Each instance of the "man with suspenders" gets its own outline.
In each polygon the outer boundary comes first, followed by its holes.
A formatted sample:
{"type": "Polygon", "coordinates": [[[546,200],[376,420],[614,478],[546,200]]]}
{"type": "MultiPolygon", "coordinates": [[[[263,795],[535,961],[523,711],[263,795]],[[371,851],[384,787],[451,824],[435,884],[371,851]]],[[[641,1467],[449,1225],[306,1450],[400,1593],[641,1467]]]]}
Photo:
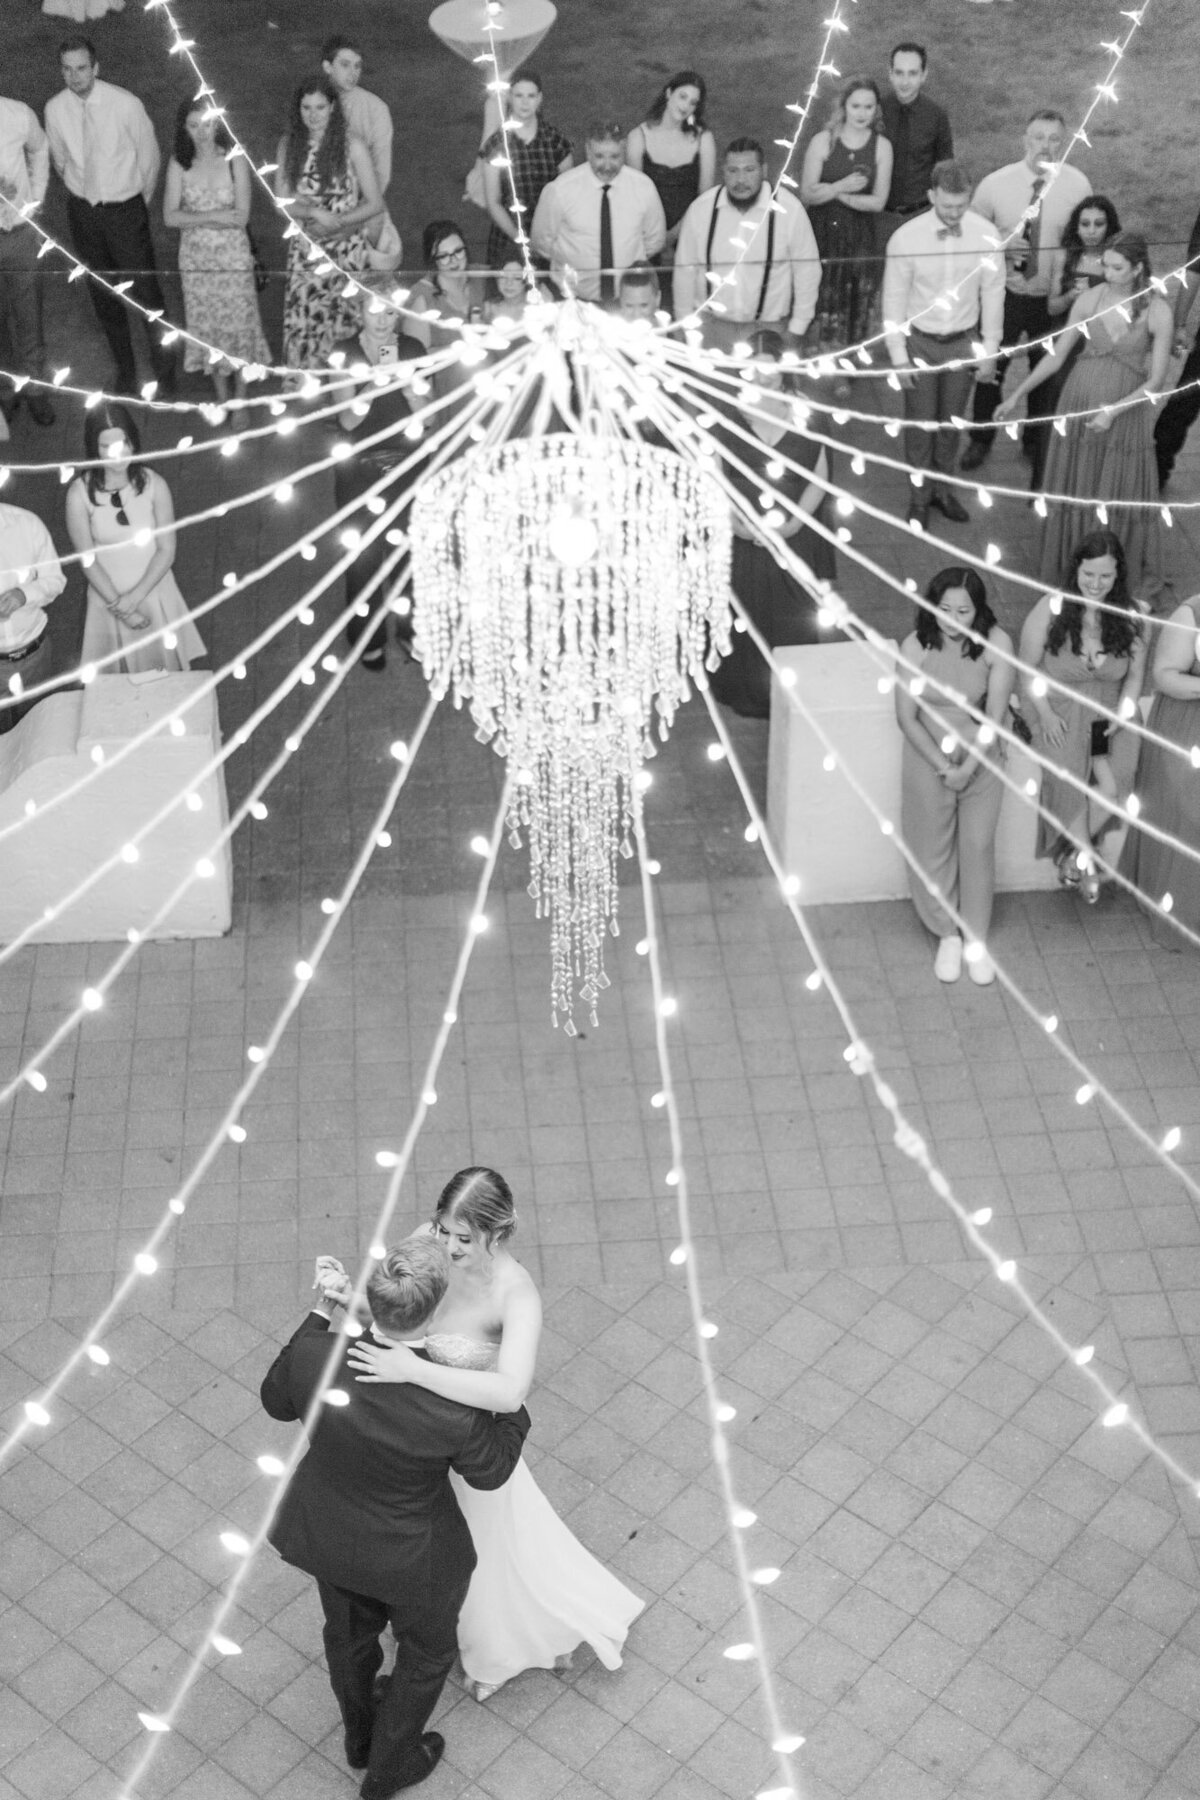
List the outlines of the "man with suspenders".
{"type": "Polygon", "coordinates": [[[735,138],[724,155],[722,184],[697,197],[684,216],[676,249],[674,279],[675,319],[686,323],[705,301],[712,300],[696,321],[708,345],[726,349],[756,330],[769,329],[800,340],[812,319],[820,284],[821,265],[816,242],[804,208],[785,187],[775,196],[765,178],[765,152],[756,139],[735,138]]]}

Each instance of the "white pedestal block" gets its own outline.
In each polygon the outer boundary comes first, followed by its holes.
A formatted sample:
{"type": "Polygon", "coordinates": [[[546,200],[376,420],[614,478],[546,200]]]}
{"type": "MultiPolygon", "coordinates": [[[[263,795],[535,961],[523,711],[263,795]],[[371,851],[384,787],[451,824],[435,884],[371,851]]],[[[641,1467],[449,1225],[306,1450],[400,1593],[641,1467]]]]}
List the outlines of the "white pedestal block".
{"type": "Polygon", "coordinates": [[[221,746],[215,694],[205,695],[183,715],[184,735],[174,736],[162,725],[115,767],[112,759],[132,740],[182,706],[206,678],[182,672],[139,682],[122,675],[100,675],[84,690],[48,696],[0,741],[0,830],[20,820],[19,829],[0,841],[0,942],[9,943],[31,924],[33,941],[84,942],[123,939],[131,926],[155,938],[217,936],[230,929],[232,876],[229,845],[211,848],[228,817],[223,770],[201,774],[221,746]],[[193,791],[202,803],[197,811],[180,803],[138,843],[138,861],[117,863],[72,904],[62,905],[64,897],[125,844],[170,801],[193,791]],[[173,891],[205,856],[214,864],[213,876],[191,880],[161,922],[152,922],[173,891]],[[48,803],[88,774],[94,777],[80,792],[47,811],[48,803]],[[99,769],[93,751],[104,755],[99,769]]]}
{"type": "MultiPolygon", "coordinates": [[[[867,804],[852,789],[842,766],[851,772],[882,816],[900,829],[902,738],[895,719],[893,693],[879,691],[885,672],[876,655],[857,642],[779,648],[774,653],[781,667],[795,671],[795,692],[827,736],[839,766],[829,773],[821,766],[828,751],[814,729],[789,702],[776,676],[772,684],[768,774],[768,822],[773,842],[787,872],[801,878],[801,900],[811,904],[885,900],[909,895],[907,867],[892,838],[884,835],[867,804]]],[[[997,887],[1005,891],[1055,887],[1054,865],[1034,858],[1036,814],[1032,806],[1006,790],[997,833],[997,887]]],[[[1037,768],[1022,751],[1010,748],[1008,771],[1021,787],[1037,768]]]]}

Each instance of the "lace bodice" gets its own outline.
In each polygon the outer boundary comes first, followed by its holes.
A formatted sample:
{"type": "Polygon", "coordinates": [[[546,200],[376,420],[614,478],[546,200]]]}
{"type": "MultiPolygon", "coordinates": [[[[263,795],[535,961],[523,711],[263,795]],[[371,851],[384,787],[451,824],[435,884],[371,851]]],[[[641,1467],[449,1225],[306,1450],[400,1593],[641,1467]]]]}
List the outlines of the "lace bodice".
{"type": "Polygon", "coordinates": [[[425,1338],[424,1347],[431,1360],[443,1365],[474,1370],[490,1370],[496,1367],[499,1346],[456,1333],[430,1333],[425,1338]]]}

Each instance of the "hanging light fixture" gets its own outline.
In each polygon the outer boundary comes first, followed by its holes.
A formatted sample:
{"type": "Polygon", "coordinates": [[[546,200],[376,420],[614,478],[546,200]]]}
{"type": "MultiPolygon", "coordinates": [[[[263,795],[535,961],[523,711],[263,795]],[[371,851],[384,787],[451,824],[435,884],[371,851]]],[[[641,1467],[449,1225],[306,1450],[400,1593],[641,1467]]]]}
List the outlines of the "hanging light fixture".
{"type": "Polygon", "coordinates": [[[617,933],[617,855],[631,855],[630,802],[635,777],[705,666],[713,667],[729,648],[730,527],[727,503],[710,475],[672,452],[623,437],[558,433],[481,448],[422,484],[413,501],[412,534],[416,652],[433,687],[468,705],[480,738],[511,760],[516,780],[509,823],[514,844],[528,839],[536,910],[552,924],[552,1017],[574,1035],[573,1004],[582,999],[595,1025],[598,994],[608,983],[603,964],[604,935],[617,933]]]}

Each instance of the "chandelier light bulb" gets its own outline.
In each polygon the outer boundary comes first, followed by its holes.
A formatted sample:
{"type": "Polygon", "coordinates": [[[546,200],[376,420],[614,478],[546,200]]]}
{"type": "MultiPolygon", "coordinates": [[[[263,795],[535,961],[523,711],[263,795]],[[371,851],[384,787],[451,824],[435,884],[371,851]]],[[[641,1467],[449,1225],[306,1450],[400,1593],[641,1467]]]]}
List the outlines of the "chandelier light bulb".
{"type": "Polygon", "coordinates": [[[561,501],[551,513],[547,529],[547,545],[552,557],[566,568],[581,569],[596,557],[599,547],[599,532],[595,520],[588,515],[581,500],[561,501]]]}

